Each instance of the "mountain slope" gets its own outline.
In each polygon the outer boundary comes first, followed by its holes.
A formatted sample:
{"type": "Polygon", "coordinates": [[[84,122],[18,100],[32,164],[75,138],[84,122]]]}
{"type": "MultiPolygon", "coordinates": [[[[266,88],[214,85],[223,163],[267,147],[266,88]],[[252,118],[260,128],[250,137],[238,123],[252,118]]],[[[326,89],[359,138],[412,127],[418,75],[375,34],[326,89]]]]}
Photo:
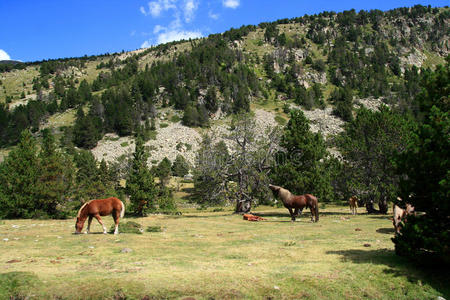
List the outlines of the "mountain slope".
{"type": "MultiPolygon", "coordinates": [[[[337,133],[340,122],[336,118],[349,119],[358,103],[384,103],[399,107],[402,111],[415,110],[412,99],[417,92],[421,74],[420,68],[432,68],[444,61],[449,52],[449,35],[450,9],[416,6],[388,11],[356,12],[352,10],[339,13],[330,12],[250,26],[245,26],[199,40],[176,42],[131,52],[42,62],[1,73],[0,96],[3,91],[5,105],[0,107],[0,144],[6,146],[15,145],[21,130],[29,127],[36,131],[43,127],[52,127],[56,134],[63,135],[79,147],[94,148],[99,140],[109,132],[109,142],[126,142],[110,137],[112,133],[125,137],[144,131],[151,131],[150,120],[154,120],[156,127],[174,122],[197,128],[193,131],[186,130],[186,140],[175,143],[189,144],[190,132],[200,132],[214,126],[227,124],[227,116],[241,110],[263,109],[269,112],[281,123],[287,118],[286,109],[291,106],[313,111],[311,119],[319,120],[322,113],[334,124],[319,123],[316,127],[326,135],[337,133]],[[75,112],[78,107],[83,107],[83,116],[75,112]]],[[[165,153],[182,153],[192,158],[192,154],[171,149],[175,146],[168,142],[158,152],[165,153]]],[[[103,150],[98,152],[97,158],[108,157],[103,150]]],[[[168,129],[157,129],[162,136],[168,129]]],[[[123,148],[128,149],[132,139],[123,148]]]]}

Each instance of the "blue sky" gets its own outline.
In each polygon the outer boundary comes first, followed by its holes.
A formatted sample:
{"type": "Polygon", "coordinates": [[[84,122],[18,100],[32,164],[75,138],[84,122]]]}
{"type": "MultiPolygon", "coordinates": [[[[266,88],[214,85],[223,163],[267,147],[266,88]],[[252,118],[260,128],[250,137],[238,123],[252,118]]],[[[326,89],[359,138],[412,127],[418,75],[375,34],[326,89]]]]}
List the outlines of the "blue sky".
{"type": "Polygon", "coordinates": [[[449,5],[449,1],[413,1],[405,0],[377,1],[343,0],[339,1],[319,0],[308,1],[300,0],[279,1],[266,0],[127,0],[0,0],[0,59],[12,59],[24,61],[33,61],[52,58],[74,57],[132,50],[182,38],[207,36],[212,33],[222,32],[232,27],[251,24],[256,25],[261,22],[319,13],[326,10],[337,12],[354,8],[358,11],[374,9],[387,10],[393,8],[418,4],[436,6],[449,5]]]}

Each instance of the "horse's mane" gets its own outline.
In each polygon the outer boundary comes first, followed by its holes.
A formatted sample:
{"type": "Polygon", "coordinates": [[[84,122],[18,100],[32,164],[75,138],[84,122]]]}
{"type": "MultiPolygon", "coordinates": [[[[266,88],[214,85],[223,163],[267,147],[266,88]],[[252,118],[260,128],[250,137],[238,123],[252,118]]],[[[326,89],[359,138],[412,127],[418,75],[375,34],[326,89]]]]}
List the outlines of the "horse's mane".
{"type": "Polygon", "coordinates": [[[79,218],[81,214],[81,212],[85,206],[91,202],[93,200],[89,201],[83,204],[81,208],[79,210],[77,214],[77,218],[79,218]]]}
{"type": "Polygon", "coordinates": [[[280,198],[284,200],[288,200],[291,197],[292,193],[288,190],[281,187],[280,186],[279,192],[279,194],[278,192],[280,198]]]}

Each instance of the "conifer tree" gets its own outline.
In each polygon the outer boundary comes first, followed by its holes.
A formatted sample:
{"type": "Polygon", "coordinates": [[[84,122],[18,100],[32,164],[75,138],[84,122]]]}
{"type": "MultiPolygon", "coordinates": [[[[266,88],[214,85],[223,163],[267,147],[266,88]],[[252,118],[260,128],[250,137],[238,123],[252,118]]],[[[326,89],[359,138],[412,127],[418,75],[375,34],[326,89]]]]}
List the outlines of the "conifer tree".
{"type": "Polygon", "coordinates": [[[64,154],[57,150],[54,136],[51,133],[49,129],[42,130],[43,136],[42,150],[39,155],[40,163],[40,170],[36,190],[37,201],[39,201],[41,207],[49,216],[56,217],[63,217],[67,210],[62,207],[70,196],[70,191],[73,184],[73,170],[72,161],[64,154]]]}
{"type": "Polygon", "coordinates": [[[144,145],[142,138],[138,137],[136,140],[136,146],[129,173],[126,186],[126,191],[130,198],[131,206],[130,210],[136,214],[136,215],[143,216],[147,210],[154,207],[154,199],[157,194],[157,189],[153,175],[147,165],[149,154],[144,145]]]}
{"type": "Polygon", "coordinates": [[[189,173],[190,166],[186,159],[182,155],[178,154],[172,165],[172,172],[174,176],[182,177],[189,173]]]}
{"type": "Polygon", "coordinates": [[[172,173],[171,168],[172,168],[172,164],[168,158],[167,157],[163,157],[165,158],[160,162],[156,168],[156,174],[158,177],[160,181],[160,183],[162,187],[166,186],[170,179],[170,177],[172,173]]]}
{"type": "Polygon", "coordinates": [[[274,168],[272,177],[275,183],[287,189],[296,194],[304,194],[309,193],[313,194],[322,201],[329,201],[333,199],[333,190],[331,184],[331,176],[326,168],[327,152],[324,140],[320,133],[312,133],[309,128],[309,122],[301,110],[292,110],[290,119],[284,130],[280,144],[284,149],[284,153],[279,154],[280,160],[274,168]]]}
{"type": "Polygon", "coordinates": [[[75,155],[74,159],[76,166],[77,170],[76,175],[76,185],[75,196],[83,203],[91,199],[102,198],[108,196],[112,196],[109,190],[103,183],[100,177],[99,169],[97,165],[97,161],[94,156],[90,151],[85,150],[81,150],[75,155]]]}
{"type": "Polygon", "coordinates": [[[0,203],[2,208],[0,214],[7,218],[28,218],[36,216],[35,209],[41,209],[35,197],[36,193],[36,184],[40,175],[39,166],[38,153],[35,139],[28,130],[24,130],[21,135],[20,141],[16,148],[11,151],[6,159],[2,164],[0,170],[0,203]]]}

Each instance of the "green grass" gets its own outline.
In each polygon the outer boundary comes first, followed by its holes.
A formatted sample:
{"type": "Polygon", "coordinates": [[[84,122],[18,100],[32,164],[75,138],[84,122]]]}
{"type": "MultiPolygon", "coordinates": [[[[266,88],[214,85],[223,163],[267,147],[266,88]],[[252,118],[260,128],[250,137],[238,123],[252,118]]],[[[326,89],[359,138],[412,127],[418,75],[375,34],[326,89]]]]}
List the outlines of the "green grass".
{"type": "MultiPolygon", "coordinates": [[[[183,210],[183,216],[156,215],[135,219],[126,218],[123,222],[133,220],[145,228],[165,228],[160,233],[145,232],[141,235],[134,234],[104,235],[95,219],[89,235],[73,235],[75,220],[7,220],[0,222],[0,241],[2,248],[0,255],[0,298],[65,299],[141,299],[146,295],[157,298],[234,299],[364,299],[436,299],[438,295],[448,298],[450,294],[449,275],[442,271],[421,269],[396,256],[390,239],[393,235],[392,224],[388,216],[350,215],[348,208],[327,205],[327,209],[321,210],[320,223],[311,223],[307,212],[295,222],[290,222],[287,210],[268,207],[259,207],[254,211],[268,220],[260,222],[245,222],[240,215],[233,215],[229,207],[215,213],[210,209],[198,211],[193,208],[183,210]],[[121,253],[123,248],[130,248],[133,252],[121,253]]],[[[111,217],[103,217],[105,224],[108,228],[114,223],[111,217]]]]}
{"type": "Polygon", "coordinates": [[[274,117],[275,121],[279,124],[277,125],[284,126],[287,122],[287,120],[283,117],[279,115],[277,115],[274,117]]]}

